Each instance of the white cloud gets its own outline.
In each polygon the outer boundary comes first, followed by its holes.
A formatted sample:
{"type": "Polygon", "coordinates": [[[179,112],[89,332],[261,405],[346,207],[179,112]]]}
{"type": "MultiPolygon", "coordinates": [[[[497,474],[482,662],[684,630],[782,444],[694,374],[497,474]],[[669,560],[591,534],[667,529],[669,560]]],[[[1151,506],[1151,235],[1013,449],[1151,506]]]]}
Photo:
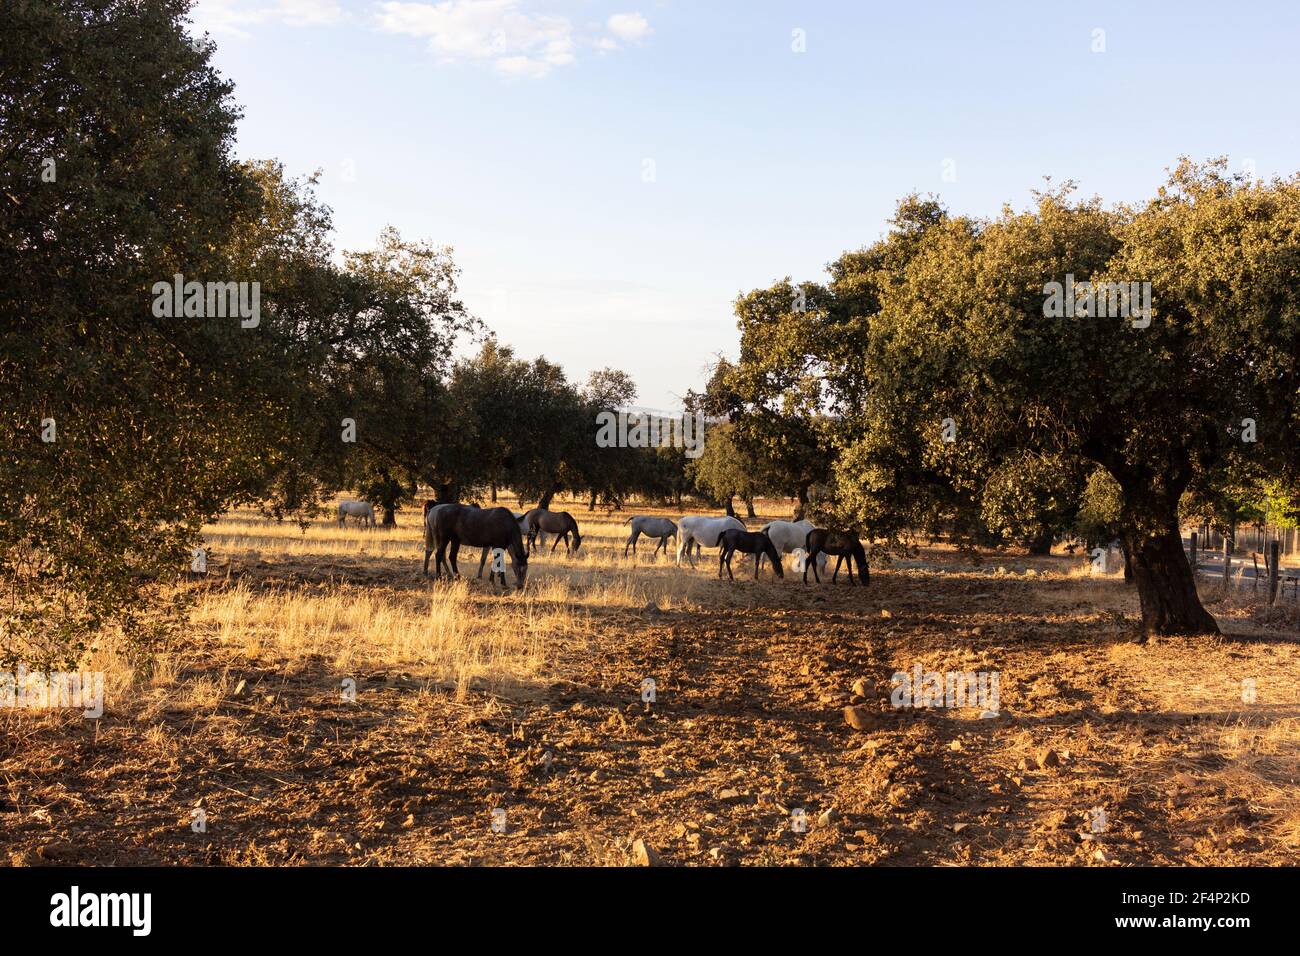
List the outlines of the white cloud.
{"type": "Polygon", "coordinates": [[[446,0],[438,4],[395,2],[380,3],[379,26],[389,32],[427,38],[431,49],[442,61],[451,62],[463,59],[486,61],[505,74],[544,77],[552,68],[574,63],[576,43],[571,22],[563,16],[528,13],[521,10],[518,0],[446,0]]]}
{"type": "Polygon", "coordinates": [[[607,27],[614,36],[626,41],[637,41],[643,39],[652,32],[651,28],[646,18],[638,12],[611,15],[608,19],[607,27]]]}
{"type": "MultiPolygon", "coordinates": [[[[523,0],[442,0],[435,2],[387,0],[374,7],[374,22],[380,31],[424,39],[440,62],[474,61],[488,64],[504,75],[543,78],[555,68],[575,63],[579,46],[604,53],[620,49],[620,41],[636,42],[652,33],[648,20],[639,13],[619,13],[607,18],[604,35],[595,23],[578,32],[566,16],[527,9],[523,0]]],[[[331,25],[349,18],[339,0],[197,0],[191,14],[196,36],[208,31],[214,35],[248,37],[250,27],[272,23],[292,27],[331,25]]]]}
{"type": "Polygon", "coordinates": [[[217,35],[249,36],[244,27],[267,23],[279,23],[290,26],[313,26],[334,24],[345,18],[342,8],[335,0],[198,0],[191,12],[196,34],[207,32],[217,35]]]}

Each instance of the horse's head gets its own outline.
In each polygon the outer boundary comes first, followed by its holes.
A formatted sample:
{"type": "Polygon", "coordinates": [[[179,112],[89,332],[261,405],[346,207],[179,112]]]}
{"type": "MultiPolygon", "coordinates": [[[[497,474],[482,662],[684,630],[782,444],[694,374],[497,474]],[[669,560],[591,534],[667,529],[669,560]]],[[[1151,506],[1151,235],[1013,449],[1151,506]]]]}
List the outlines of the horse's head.
{"type": "Polygon", "coordinates": [[[528,562],[527,551],[521,545],[517,552],[512,546],[511,551],[511,558],[512,570],[515,576],[517,589],[522,591],[524,589],[526,582],[528,562]]]}
{"type": "Polygon", "coordinates": [[[580,534],[578,531],[575,523],[572,534],[573,534],[573,551],[576,553],[580,547],[582,539],[580,534]]]}
{"type": "MultiPolygon", "coordinates": [[[[762,539],[762,551],[772,563],[774,571],[779,578],[784,578],[784,574],[782,565],[780,552],[776,548],[769,537],[766,532],[759,532],[762,539]]],[[[758,561],[757,554],[754,559],[758,561]]]]}

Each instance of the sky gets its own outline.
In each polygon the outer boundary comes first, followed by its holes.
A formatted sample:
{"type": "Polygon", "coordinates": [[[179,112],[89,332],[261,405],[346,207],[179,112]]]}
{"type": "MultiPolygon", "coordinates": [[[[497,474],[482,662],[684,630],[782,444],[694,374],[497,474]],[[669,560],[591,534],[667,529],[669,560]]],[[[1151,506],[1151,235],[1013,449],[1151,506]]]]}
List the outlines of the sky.
{"type": "Polygon", "coordinates": [[[1008,203],[1022,208],[1046,175],[1114,203],[1150,197],[1180,156],[1227,156],[1232,167],[1265,178],[1300,171],[1295,66],[1300,37],[1300,4],[981,2],[649,2],[638,0],[450,0],[429,3],[359,0],[197,0],[193,32],[210,34],[216,68],[234,83],[243,114],[236,147],[241,158],[280,160],[293,177],[323,170],[317,196],[332,208],[339,249],[370,248],[384,227],[453,247],[462,299],[521,358],[543,355],[581,382],[591,370],[613,366],[634,377],[641,406],[674,411],[688,388],[701,389],[717,356],[735,357],[739,343],[732,304],[738,294],[783,279],[823,281],[827,262],[882,237],[898,200],[909,193],[934,194],[954,213],[993,217],[1008,203]]]}

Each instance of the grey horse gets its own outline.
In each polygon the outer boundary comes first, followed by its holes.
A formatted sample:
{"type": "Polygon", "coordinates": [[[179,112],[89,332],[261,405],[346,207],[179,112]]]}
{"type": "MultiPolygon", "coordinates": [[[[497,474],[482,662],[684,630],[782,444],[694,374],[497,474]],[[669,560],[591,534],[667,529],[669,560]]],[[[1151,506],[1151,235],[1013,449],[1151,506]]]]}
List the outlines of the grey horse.
{"type": "Polygon", "coordinates": [[[661,547],[667,553],[668,539],[677,537],[677,526],[670,520],[666,518],[653,516],[634,516],[627,521],[631,526],[631,534],[625,546],[625,557],[630,547],[635,556],[637,539],[642,535],[649,537],[657,538],[659,542],[652,556],[657,555],[661,547]]]}

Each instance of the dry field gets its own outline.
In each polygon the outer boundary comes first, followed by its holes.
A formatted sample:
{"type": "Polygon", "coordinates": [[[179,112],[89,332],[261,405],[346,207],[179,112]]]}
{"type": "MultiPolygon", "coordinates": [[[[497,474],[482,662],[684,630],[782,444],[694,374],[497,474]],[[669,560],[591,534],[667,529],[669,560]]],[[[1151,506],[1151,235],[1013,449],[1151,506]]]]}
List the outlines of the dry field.
{"type": "Polygon", "coordinates": [[[478,556],[462,553],[465,581],[434,586],[420,576],[419,512],[400,512],[397,530],[278,525],[238,512],[208,528],[209,578],[197,583],[192,624],[144,675],[131,673],[107,646],[88,665],[108,672],[107,712],[98,722],[65,712],[0,712],[0,858],[15,864],[619,864],[636,862],[639,839],[665,864],[1218,865],[1295,863],[1300,856],[1300,628],[1294,607],[1264,609],[1207,588],[1204,596],[1225,630],[1225,638],[1135,643],[1136,595],[1117,577],[1089,577],[1083,557],[990,555],[976,567],[941,547],[872,571],[870,589],[763,578],[717,581],[716,550],[694,571],[661,557],[622,558],[626,519],[567,502],[586,535],[580,556],[534,555],[526,592],[505,594],[472,577],[478,556]],[[890,708],[891,674],[921,670],[998,673],[1000,713],[983,719],[976,708],[890,708]],[[861,704],[866,731],[845,724],[847,704],[861,704]],[[656,681],[655,703],[640,701],[644,678],[656,681]],[[792,832],[794,809],[806,811],[807,833],[792,832]],[[505,833],[492,832],[495,808],[505,810],[505,833]]]}

